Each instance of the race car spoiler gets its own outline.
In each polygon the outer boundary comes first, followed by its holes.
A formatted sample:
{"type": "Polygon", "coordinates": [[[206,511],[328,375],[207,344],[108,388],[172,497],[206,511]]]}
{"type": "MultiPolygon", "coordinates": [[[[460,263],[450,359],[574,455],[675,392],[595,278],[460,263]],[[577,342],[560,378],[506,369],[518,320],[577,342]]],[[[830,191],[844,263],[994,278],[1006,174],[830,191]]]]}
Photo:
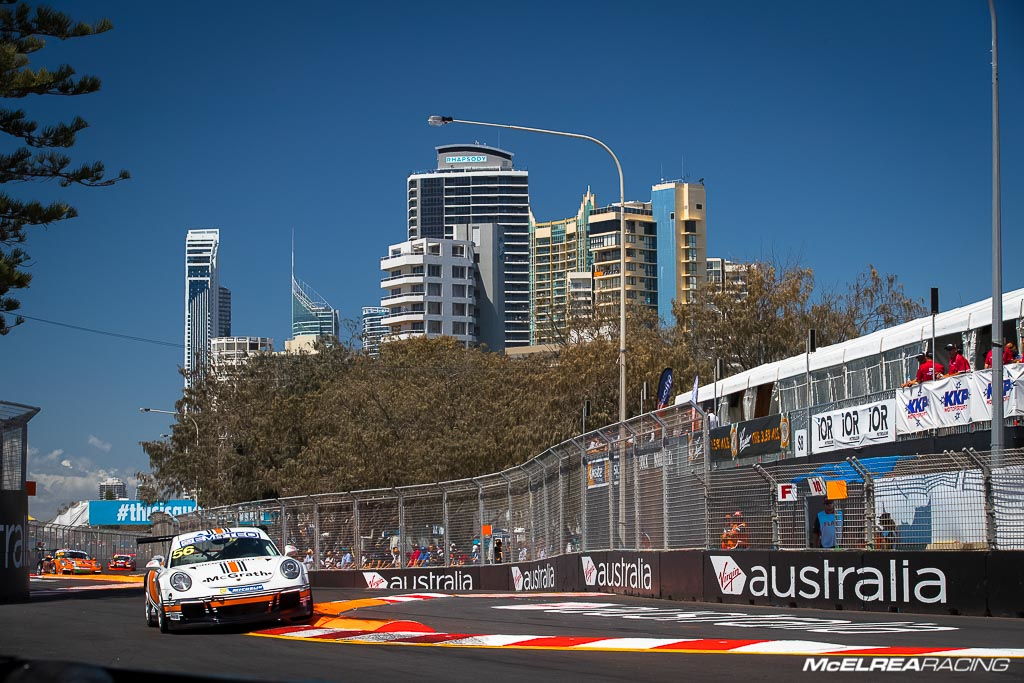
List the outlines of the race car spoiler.
{"type": "Polygon", "coordinates": [[[157,543],[165,543],[175,538],[175,535],[167,535],[163,536],[136,537],[136,541],[137,545],[157,543]]]}

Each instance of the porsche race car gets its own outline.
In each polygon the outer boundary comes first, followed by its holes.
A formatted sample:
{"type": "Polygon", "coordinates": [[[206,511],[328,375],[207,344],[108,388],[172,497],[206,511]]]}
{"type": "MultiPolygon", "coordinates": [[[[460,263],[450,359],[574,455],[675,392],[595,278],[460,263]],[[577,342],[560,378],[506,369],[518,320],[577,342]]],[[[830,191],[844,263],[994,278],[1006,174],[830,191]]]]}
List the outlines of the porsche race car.
{"type": "Polygon", "coordinates": [[[238,528],[217,528],[177,535],[171,539],[164,566],[150,569],[146,575],[145,612],[147,625],[159,627],[162,632],[184,628],[276,620],[303,621],[312,617],[313,603],[307,571],[303,564],[281,554],[266,532],[259,528],[242,527],[238,528]]]}
{"type": "Polygon", "coordinates": [[[113,571],[134,571],[136,568],[136,559],[134,554],[117,554],[112,557],[108,564],[108,570],[113,571]]]}
{"type": "Polygon", "coordinates": [[[55,552],[53,558],[53,570],[55,574],[84,574],[101,573],[102,569],[99,561],[89,556],[89,554],[81,550],[61,549],[55,552]]]}

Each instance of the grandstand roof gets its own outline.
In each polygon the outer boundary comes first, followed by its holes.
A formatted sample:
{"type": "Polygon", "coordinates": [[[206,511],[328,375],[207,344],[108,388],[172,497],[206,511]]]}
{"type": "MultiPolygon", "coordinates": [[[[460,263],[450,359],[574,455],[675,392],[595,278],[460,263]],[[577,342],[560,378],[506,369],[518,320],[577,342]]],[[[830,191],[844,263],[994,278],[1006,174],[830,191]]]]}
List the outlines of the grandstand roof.
{"type": "MultiPolygon", "coordinates": [[[[932,318],[931,315],[840,343],[820,348],[809,356],[810,371],[816,370],[879,354],[885,351],[930,340],[932,336],[932,318]]],[[[722,396],[804,373],[807,368],[808,358],[802,353],[792,357],[757,367],[720,380],[717,386],[717,395],[722,396]]],[[[984,300],[937,314],[935,318],[935,336],[939,337],[991,325],[991,297],[984,300]]],[[[1024,318],[1024,288],[1003,294],[1003,321],[1024,318]]],[[[716,393],[714,385],[709,384],[699,387],[698,401],[711,401],[716,393]]],[[[683,403],[690,399],[690,391],[678,394],[674,403],[683,403]]]]}

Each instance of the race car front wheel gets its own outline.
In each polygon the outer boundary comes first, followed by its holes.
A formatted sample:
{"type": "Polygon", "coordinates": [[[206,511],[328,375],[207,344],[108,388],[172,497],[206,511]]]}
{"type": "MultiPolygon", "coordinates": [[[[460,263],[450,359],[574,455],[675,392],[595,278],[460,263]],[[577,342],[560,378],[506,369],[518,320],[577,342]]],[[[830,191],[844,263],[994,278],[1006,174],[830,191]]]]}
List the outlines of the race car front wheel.
{"type": "Polygon", "coordinates": [[[161,606],[157,606],[157,616],[158,626],[161,633],[168,633],[170,629],[169,626],[169,621],[164,611],[161,606]]]}
{"type": "Polygon", "coordinates": [[[158,625],[158,621],[153,609],[150,603],[147,598],[145,601],[145,609],[146,623],[148,627],[155,627],[158,625]]]}

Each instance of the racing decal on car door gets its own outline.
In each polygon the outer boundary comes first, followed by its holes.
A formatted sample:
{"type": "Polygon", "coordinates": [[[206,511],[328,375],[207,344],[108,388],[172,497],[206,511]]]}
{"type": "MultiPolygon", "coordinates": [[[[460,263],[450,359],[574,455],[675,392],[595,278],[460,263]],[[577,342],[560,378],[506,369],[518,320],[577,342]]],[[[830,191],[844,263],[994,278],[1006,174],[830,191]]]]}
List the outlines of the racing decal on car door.
{"type": "Polygon", "coordinates": [[[229,561],[220,563],[220,567],[222,572],[229,574],[247,571],[245,563],[241,561],[229,561]]]}

